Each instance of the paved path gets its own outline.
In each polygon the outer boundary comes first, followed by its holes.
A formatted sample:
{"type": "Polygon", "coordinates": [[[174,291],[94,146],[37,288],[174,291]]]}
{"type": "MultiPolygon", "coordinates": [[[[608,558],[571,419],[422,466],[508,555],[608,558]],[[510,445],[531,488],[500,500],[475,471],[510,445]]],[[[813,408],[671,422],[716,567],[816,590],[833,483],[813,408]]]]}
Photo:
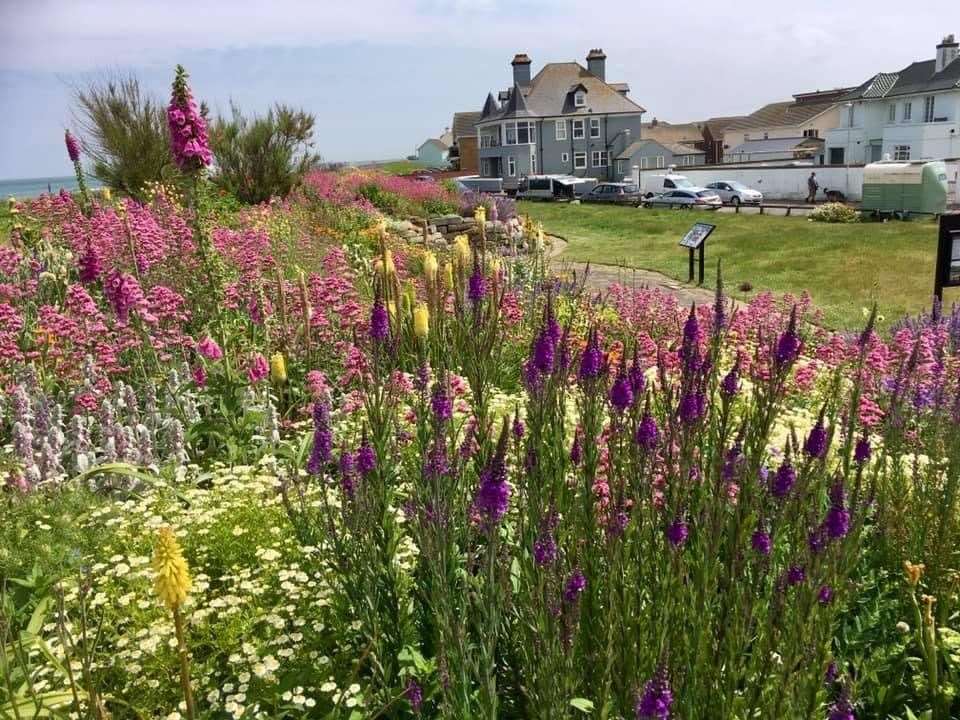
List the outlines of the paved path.
{"type": "MultiPolygon", "coordinates": [[[[676,297],[680,305],[685,306],[695,302],[699,305],[713,303],[715,295],[713,290],[683,283],[658,272],[612,265],[590,263],[585,287],[602,291],[614,284],[621,284],[629,287],[659,289],[676,297]]],[[[566,261],[562,255],[567,245],[566,241],[556,236],[547,236],[552,242],[550,255],[552,267],[557,271],[576,271],[578,280],[587,269],[587,263],[566,261]]]]}

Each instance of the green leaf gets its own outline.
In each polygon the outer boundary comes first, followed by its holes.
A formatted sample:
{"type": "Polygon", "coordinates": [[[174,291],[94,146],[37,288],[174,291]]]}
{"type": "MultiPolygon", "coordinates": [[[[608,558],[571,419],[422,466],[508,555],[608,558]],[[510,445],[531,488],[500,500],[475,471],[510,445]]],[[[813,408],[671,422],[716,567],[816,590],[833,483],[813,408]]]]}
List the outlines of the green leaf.
{"type": "Polygon", "coordinates": [[[585,698],[572,698],[569,704],[574,708],[585,714],[589,714],[594,710],[594,706],[593,702],[585,698]]]}

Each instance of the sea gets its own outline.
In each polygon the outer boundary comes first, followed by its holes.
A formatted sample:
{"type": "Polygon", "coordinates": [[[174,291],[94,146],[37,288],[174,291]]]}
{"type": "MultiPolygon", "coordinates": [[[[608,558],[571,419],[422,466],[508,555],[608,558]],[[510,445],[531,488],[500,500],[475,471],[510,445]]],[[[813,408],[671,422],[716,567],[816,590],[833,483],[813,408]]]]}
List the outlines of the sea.
{"type": "MultiPolygon", "coordinates": [[[[63,176],[61,177],[48,177],[21,179],[0,180],[0,200],[10,197],[19,198],[32,198],[48,192],[57,193],[63,188],[70,192],[74,192],[79,189],[76,176],[63,176]]],[[[89,189],[100,188],[101,183],[95,179],[87,177],[86,181],[89,189]]]]}

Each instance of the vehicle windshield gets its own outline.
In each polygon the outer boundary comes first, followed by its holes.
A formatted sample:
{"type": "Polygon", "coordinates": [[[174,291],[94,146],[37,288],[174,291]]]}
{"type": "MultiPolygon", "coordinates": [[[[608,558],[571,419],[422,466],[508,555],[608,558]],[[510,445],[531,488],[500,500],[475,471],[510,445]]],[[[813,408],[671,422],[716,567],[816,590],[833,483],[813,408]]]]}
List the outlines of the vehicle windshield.
{"type": "Polygon", "coordinates": [[[676,187],[681,188],[693,187],[694,186],[692,182],[686,178],[671,177],[671,179],[674,183],[676,187]]]}
{"type": "Polygon", "coordinates": [[[634,185],[629,185],[624,187],[624,191],[628,193],[635,193],[639,191],[638,187],[634,185]]]}

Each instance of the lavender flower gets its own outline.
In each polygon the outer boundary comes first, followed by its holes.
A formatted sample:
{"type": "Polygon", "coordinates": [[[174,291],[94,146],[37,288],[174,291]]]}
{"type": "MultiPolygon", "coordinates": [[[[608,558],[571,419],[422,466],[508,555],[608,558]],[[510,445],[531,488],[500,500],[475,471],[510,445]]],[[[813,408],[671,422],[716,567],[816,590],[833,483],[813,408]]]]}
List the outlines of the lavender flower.
{"type": "Polygon", "coordinates": [[[841,482],[837,482],[831,489],[830,493],[831,499],[831,506],[827,513],[824,523],[828,536],[832,539],[840,539],[844,537],[848,534],[850,527],[850,514],[845,505],[845,494],[843,486],[841,482]]]}
{"type": "Polygon", "coordinates": [[[636,349],[634,349],[633,357],[630,368],[628,372],[628,377],[631,389],[635,400],[641,396],[644,390],[646,382],[643,368],[637,355],[636,349]]]}
{"type": "Polygon", "coordinates": [[[686,393],[681,397],[679,407],[679,415],[681,420],[684,424],[691,425],[695,424],[704,416],[706,408],[706,399],[704,393],[693,391],[686,393]]]}
{"type": "Polygon", "coordinates": [[[636,432],[635,439],[640,448],[648,452],[651,452],[656,449],[659,439],[659,430],[656,421],[649,413],[645,413],[640,422],[636,432]]]}
{"type": "Polygon", "coordinates": [[[864,436],[857,440],[854,452],[854,460],[859,465],[863,465],[870,459],[872,452],[870,442],[868,437],[864,436]]]}
{"type": "Polygon", "coordinates": [[[689,533],[689,527],[687,523],[680,519],[676,519],[666,528],[666,536],[670,544],[675,548],[682,548],[688,539],[689,533]]]}
{"type": "Polygon", "coordinates": [[[787,329],[780,337],[777,344],[775,359],[777,367],[784,368],[792,364],[799,356],[801,345],[801,340],[796,331],[797,323],[797,310],[795,305],[791,312],[791,316],[787,329]]]}
{"type": "Polygon", "coordinates": [[[823,585],[819,588],[818,595],[818,602],[822,605],[828,605],[832,602],[834,595],[833,589],[828,585],[823,585]]]}
{"type": "Polygon", "coordinates": [[[825,456],[828,445],[827,433],[823,421],[823,415],[822,411],[820,417],[817,423],[811,430],[804,444],[804,451],[810,457],[816,459],[821,459],[825,456]]]}
{"type": "Polygon", "coordinates": [[[739,373],[740,365],[740,356],[738,355],[734,365],[721,381],[720,388],[722,395],[728,398],[732,398],[738,393],[740,386],[740,377],[739,373]]]}
{"type": "Polygon", "coordinates": [[[671,710],[674,700],[673,693],[665,669],[661,668],[655,674],[651,680],[646,683],[643,694],[638,697],[635,706],[635,716],[637,720],[669,720],[671,716],[671,710]]]}
{"type": "Polygon", "coordinates": [[[533,550],[534,562],[539,566],[545,566],[553,563],[557,555],[557,548],[555,540],[550,532],[546,531],[540,535],[534,543],[533,550]]]}
{"type": "Polygon", "coordinates": [[[377,457],[374,449],[364,437],[356,453],[356,466],[358,471],[361,475],[366,476],[373,472],[377,466],[377,457]]]}
{"type": "Polygon", "coordinates": [[[796,479],[796,471],[790,463],[789,459],[785,459],[776,472],[771,487],[771,492],[775,498],[781,500],[789,494],[795,483],[796,479]]]}
{"type": "Polygon", "coordinates": [[[389,319],[387,310],[381,298],[379,296],[375,298],[371,311],[370,326],[370,336],[373,341],[377,343],[381,343],[386,341],[389,335],[389,319]]]}
{"type": "Polygon", "coordinates": [[[552,374],[554,367],[556,348],[556,341],[551,334],[548,328],[544,328],[535,339],[532,358],[534,367],[540,372],[544,374],[552,374]]]}
{"type": "Polygon", "coordinates": [[[807,578],[804,566],[794,565],[787,570],[786,577],[788,585],[797,585],[803,582],[807,578]]]}
{"type": "Polygon", "coordinates": [[[313,409],[314,433],[312,450],[306,466],[307,471],[312,475],[319,475],[330,459],[332,446],[332,434],[329,423],[329,408],[326,403],[316,402],[313,409]]]}
{"type": "Polygon", "coordinates": [[[421,709],[423,698],[422,689],[415,678],[408,679],[404,694],[405,697],[410,704],[411,708],[414,713],[419,714],[421,709]]]}
{"type": "Polygon", "coordinates": [[[424,466],[424,472],[427,477],[435,478],[439,478],[448,474],[450,470],[446,446],[441,437],[433,442],[427,452],[426,462],[424,466]]]}
{"type": "Polygon", "coordinates": [[[688,317],[684,325],[682,343],[679,355],[686,368],[695,368],[697,363],[699,352],[698,344],[699,340],[699,326],[696,315],[696,306],[694,302],[691,307],[688,317]]]}
{"type": "Polygon", "coordinates": [[[507,471],[505,461],[507,442],[507,424],[504,422],[495,453],[480,473],[480,482],[474,503],[475,508],[488,528],[497,524],[507,512],[511,492],[511,488],[507,480],[507,471]]]}
{"type": "Polygon", "coordinates": [[[445,385],[437,381],[433,387],[431,398],[431,407],[434,417],[441,425],[452,418],[453,403],[446,391],[445,385]]]}
{"type": "Polygon", "coordinates": [[[569,604],[575,604],[586,587],[587,582],[586,578],[580,569],[576,567],[567,580],[564,587],[564,600],[569,604]]]}
{"type": "Polygon", "coordinates": [[[617,376],[611,389],[609,398],[611,404],[618,412],[623,412],[633,404],[634,398],[634,392],[630,381],[621,364],[621,369],[617,376]]]}
{"type": "Polygon", "coordinates": [[[341,488],[344,494],[347,498],[352,500],[354,498],[356,485],[355,479],[356,463],[354,455],[345,449],[341,453],[338,464],[339,468],[341,488]]]}
{"type": "Polygon", "coordinates": [[[766,556],[770,555],[772,548],[772,540],[770,534],[764,531],[759,529],[752,534],[751,541],[751,545],[754,550],[761,555],[766,556]]]}
{"type": "Polygon", "coordinates": [[[486,281],[479,264],[479,260],[475,260],[473,271],[469,279],[468,286],[468,298],[476,305],[483,301],[487,291],[486,281]]]}
{"type": "Polygon", "coordinates": [[[581,382],[594,379],[600,376],[603,369],[604,361],[604,355],[599,345],[598,332],[594,329],[589,332],[587,345],[581,358],[579,373],[579,377],[581,382]]]}

